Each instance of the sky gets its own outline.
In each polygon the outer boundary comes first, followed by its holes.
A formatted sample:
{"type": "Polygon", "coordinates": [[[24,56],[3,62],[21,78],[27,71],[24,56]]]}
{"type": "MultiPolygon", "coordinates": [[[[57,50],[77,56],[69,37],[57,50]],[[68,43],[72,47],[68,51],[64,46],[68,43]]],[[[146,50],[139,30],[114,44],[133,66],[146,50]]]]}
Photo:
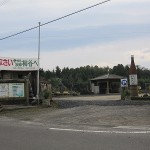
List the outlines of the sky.
{"type": "MultiPolygon", "coordinates": [[[[110,0],[108,2],[63,19],[46,25],[41,27],[40,69],[49,70],[54,70],[58,65],[61,69],[65,67],[74,68],[88,65],[93,66],[97,65],[100,67],[104,67],[109,66],[110,68],[119,64],[128,65],[130,64],[131,55],[134,55],[136,65],[150,69],[150,18],[149,20],[150,12],[150,0],[110,0]]],[[[1,24],[0,39],[16,33],[33,27],[38,26],[38,21],[42,24],[85,8],[104,1],[102,0],[36,0],[0,0],[0,14],[1,24]]],[[[38,28],[27,32],[4,40],[0,40],[0,57],[23,58],[38,58],[38,28]]]]}

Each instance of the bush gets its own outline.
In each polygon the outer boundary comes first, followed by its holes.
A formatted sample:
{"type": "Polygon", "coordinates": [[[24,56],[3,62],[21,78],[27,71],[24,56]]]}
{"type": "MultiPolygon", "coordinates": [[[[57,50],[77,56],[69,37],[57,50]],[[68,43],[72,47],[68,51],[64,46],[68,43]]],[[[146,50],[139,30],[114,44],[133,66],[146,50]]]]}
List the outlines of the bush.
{"type": "Polygon", "coordinates": [[[144,94],[143,97],[148,97],[148,94],[144,94]]]}
{"type": "Polygon", "coordinates": [[[121,93],[121,99],[124,100],[129,99],[130,93],[128,90],[123,90],[121,93]]]}
{"type": "Polygon", "coordinates": [[[51,96],[51,92],[49,90],[45,89],[43,92],[43,96],[46,100],[47,99],[51,96]]]}

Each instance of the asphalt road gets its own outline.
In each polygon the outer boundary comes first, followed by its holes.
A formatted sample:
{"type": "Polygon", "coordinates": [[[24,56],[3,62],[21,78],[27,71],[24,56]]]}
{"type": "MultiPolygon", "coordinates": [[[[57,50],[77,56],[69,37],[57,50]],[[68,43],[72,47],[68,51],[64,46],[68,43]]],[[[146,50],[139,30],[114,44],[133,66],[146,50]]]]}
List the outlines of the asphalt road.
{"type": "Polygon", "coordinates": [[[106,130],[108,131],[102,130],[95,131],[91,130],[73,130],[56,129],[33,124],[28,124],[24,122],[17,122],[12,120],[8,120],[4,121],[1,120],[0,125],[0,150],[149,150],[150,146],[150,133],[148,132],[133,132],[129,131],[131,132],[117,132],[114,130],[106,130]]]}
{"type": "Polygon", "coordinates": [[[135,104],[118,103],[120,98],[116,95],[115,97],[109,96],[77,97],[69,98],[58,98],[54,99],[54,102],[59,102],[60,107],[66,106],[62,108],[48,107],[36,107],[24,109],[9,111],[5,111],[1,112],[0,117],[0,150],[150,150],[150,104],[146,105],[142,103],[134,105],[135,104]]]}

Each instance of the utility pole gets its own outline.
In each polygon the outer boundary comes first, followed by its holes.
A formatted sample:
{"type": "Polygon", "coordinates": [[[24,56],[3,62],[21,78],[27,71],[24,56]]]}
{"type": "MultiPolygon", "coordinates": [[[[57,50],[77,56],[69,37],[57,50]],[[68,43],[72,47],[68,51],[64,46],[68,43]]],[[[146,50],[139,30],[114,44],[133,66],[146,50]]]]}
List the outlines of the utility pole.
{"type": "Polygon", "coordinates": [[[39,94],[40,78],[39,76],[40,64],[40,28],[41,24],[39,21],[39,28],[38,41],[38,65],[37,78],[37,101],[39,106],[39,97],[40,99],[39,94]]]}

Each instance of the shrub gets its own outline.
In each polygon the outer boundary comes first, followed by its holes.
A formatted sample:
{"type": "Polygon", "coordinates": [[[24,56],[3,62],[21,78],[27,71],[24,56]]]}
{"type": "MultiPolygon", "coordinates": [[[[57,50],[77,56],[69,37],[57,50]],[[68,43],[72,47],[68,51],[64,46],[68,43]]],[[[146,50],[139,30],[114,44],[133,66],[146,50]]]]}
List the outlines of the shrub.
{"type": "Polygon", "coordinates": [[[51,93],[49,90],[46,89],[43,91],[43,95],[45,99],[48,99],[50,97],[51,93]]]}
{"type": "Polygon", "coordinates": [[[128,90],[123,90],[121,93],[121,98],[122,100],[129,99],[130,93],[128,90]]]}

